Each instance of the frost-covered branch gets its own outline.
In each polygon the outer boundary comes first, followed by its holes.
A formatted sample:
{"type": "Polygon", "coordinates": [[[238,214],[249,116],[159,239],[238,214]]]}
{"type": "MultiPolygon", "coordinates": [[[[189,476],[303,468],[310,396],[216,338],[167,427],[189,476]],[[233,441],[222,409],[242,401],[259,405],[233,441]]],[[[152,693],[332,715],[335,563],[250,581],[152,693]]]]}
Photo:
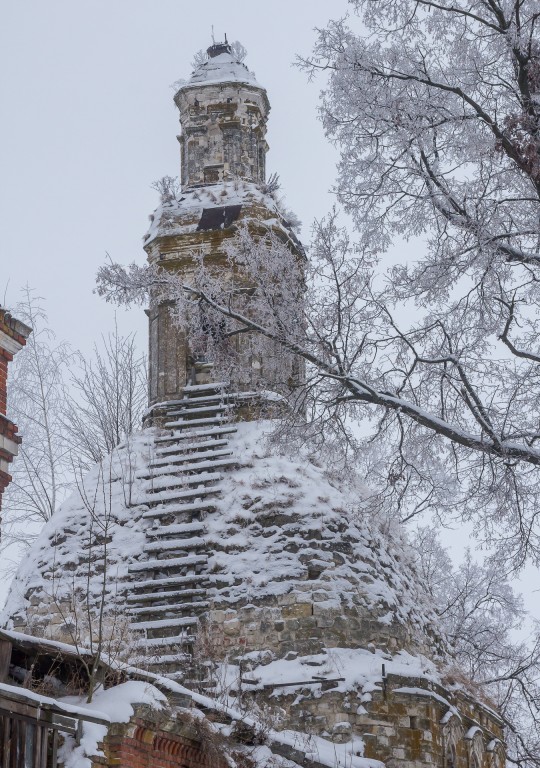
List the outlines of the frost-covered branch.
{"type": "Polygon", "coordinates": [[[505,723],[508,735],[508,761],[510,765],[537,766],[540,743],[540,688],[538,678],[540,659],[540,627],[533,625],[530,639],[515,641],[515,633],[523,628],[526,618],[521,598],[514,593],[505,573],[496,559],[488,559],[483,564],[475,562],[468,550],[462,564],[455,567],[432,527],[417,528],[412,541],[419,577],[427,587],[450,646],[450,654],[455,660],[455,669],[451,671],[459,681],[464,673],[469,680],[473,680],[478,692],[496,704],[505,723]]]}
{"type": "MultiPolygon", "coordinates": [[[[254,351],[264,357],[267,343],[275,344],[306,363],[306,381],[291,393],[293,432],[309,434],[328,446],[332,432],[364,466],[381,495],[407,518],[423,509],[437,509],[438,514],[463,514],[481,518],[484,538],[503,547],[515,566],[539,552],[539,532],[535,522],[536,474],[540,461],[540,447],[529,415],[537,394],[537,373],[529,360],[519,366],[502,355],[490,357],[495,326],[474,325],[470,332],[443,311],[433,312],[416,322],[398,322],[391,307],[396,298],[388,284],[377,285],[373,255],[352,244],[333,213],[326,221],[317,223],[310,261],[304,265],[275,234],[255,238],[244,227],[226,244],[226,261],[217,271],[196,253],[188,282],[156,266],[123,268],[112,263],[99,270],[98,291],[111,301],[142,300],[145,291],[156,301],[170,302],[176,321],[219,369],[242,364],[229,343],[237,334],[248,334],[254,351]],[[363,440],[350,425],[356,422],[363,432],[363,440]],[[503,535],[499,521],[507,525],[503,535]]],[[[466,294],[459,316],[478,322],[475,292],[466,294]]],[[[495,302],[500,322],[507,322],[499,301],[495,302]]]]}

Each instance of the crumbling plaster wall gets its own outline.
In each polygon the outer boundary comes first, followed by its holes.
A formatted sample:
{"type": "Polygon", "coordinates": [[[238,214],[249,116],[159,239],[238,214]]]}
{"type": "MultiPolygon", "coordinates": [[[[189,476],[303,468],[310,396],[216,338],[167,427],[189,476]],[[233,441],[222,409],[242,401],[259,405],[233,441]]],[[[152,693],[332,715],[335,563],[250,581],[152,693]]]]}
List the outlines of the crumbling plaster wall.
{"type": "Polygon", "coordinates": [[[201,85],[181,89],[174,98],[180,112],[180,119],[183,132],[178,138],[181,146],[181,174],[182,186],[193,186],[218,182],[224,179],[241,178],[257,181],[265,181],[265,157],[268,147],[265,139],[267,118],[269,106],[265,91],[260,88],[243,84],[220,83],[213,85],[201,85]]]}

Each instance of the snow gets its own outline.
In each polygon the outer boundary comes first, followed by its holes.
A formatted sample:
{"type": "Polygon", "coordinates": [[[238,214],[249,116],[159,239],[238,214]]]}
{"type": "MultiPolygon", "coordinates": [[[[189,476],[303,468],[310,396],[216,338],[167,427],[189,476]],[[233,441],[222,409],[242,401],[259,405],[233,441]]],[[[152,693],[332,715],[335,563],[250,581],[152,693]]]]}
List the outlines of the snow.
{"type": "Polygon", "coordinates": [[[175,627],[193,626],[197,621],[197,617],[184,617],[182,618],[171,618],[163,620],[156,620],[141,622],[136,622],[131,625],[135,629],[153,629],[175,627]]]}
{"type": "Polygon", "coordinates": [[[205,392],[210,391],[214,392],[214,391],[226,388],[230,384],[226,381],[222,381],[220,382],[216,382],[205,384],[201,384],[189,385],[185,386],[183,392],[189,394],[205,392]]]}
{"type": "Polygon", "coordinates": [[[223,450],[219,451],[197,452],[197,454],[189,456],[176,455],[172,457],[152,461],[150,465],[153,475],[159,474],[159,467],[166,468],[172,464],[179,465],[177,470],[183,472],[219,466],[218,467],[231,465],[232,459],[226,460],[220,457],[231,456],[230,450],[223,450]],[[197,463],[188,463],[193,461],[197,459],[197,463]]]}
{"type": "MultiPolygon", "coordinates": [[[[227,446],[235,460],[235,471],[224,471],[219,486],[213,486],[215,511],[200,521],[152,527],[154,515],[198,509],[201,503],[165,503],[149,511],[146,501],[169,497],[202,497],[209,489],[190,491],[166,490],[149,495],[151,467],[162,432],[149,428],[115,451],[101,471],[95,468],[81,482],[87,499],[105,482],[96,513],[110,518],[109,566],[119,578],[110,586],[110,600],[117,603],[120,616],[130,611],[134,590],[151,589],[153,594],[177,588],[178,601],[182,604],[182,585],[199,590],[202,599],[191,606],[218,608],[265,605],[277,596],[294,595],[295,602],[309,602],[317,609],[340,611],[354,605],[386,634],[396,625],[404,626],[420,639],[431,629],[431,615],[424,608],[407,563],[405,540],[381,532],[378,521],[362,512],[365,487],[357,479],[345,484],[341,478],[327,474],[307,450],[292,455],[268,442],[274,423],[260,420],[236,425],[227,446]],[[169,559],[138,560],[146,550],[198,548],[195,554],[169,559]],[[147,571],[204,566],[201,573],[148,580],[147,571]],[[156,536],[178,536],[186,533],[188,538],[156,543],[156,536]],[[308,569],[316,567],[317,575],[306,580],[308,569]],[[105,503],[111,493],[112,509],[105,503]]],[[[438,682],[437,668],[417,651],[389,654],[374,648],[329,648],[315,655],[279,658],[271,654],[248,653],[242,658],[243,672],[254,683],[242,683],[246,689],[269,691],[272,698],[322,696],[325,680],[334,680],[333,692],[356,692],[358,710],[382,684],[382,664],[389,674],[438,682]]],[[[20,567],[4,618],[31,614],[26,596],[31,589],[43,601],[56,589],[67,591],[85,578],[84,554],[92,517],[77,491],[45,528],[29,558],[20,567]],[[54,586],[51,582],[57,564],[71,564],[67,580],[54,586]]],[[[289,730],[269,733],[268,748],[291,747],[330,767],[373,768],[382,764],[363,757],[363,741],[356,737],[343,744],[289,730]]],[[[228,706],[188,690],[164,678],[144,673],[150,682],[190,697],[194,703],[238,719],[247,719],[235,710],[234,685],[238,686],[239,664],[227,663],[218,676],[225,688],[211,692],[226,701],[228,706]]],[[[130,623],[133,630],[177,629],[174,636],[133,641],[132,647],[170,654],[170,649],[189,640],[198,617],[159,618],[164,612],[159,611],[147,621],[130,623]]],[[[103,739],[103,726],[87,726],[81,745],[66,753],[66,768],[88,768],[87,758],[103,739]]],[[[118,703],[97,696],[91,707],[117,718],[129,718],[129,702],[143,695],[140,688],[120,690],[118,703]]],[[[180,482],[183,466],[160,466],[158,483],[165,489],[180,482]]],[[[91,587],[99,597],[100,580],[91,576],[91,587]]],[[[438,696],[422,688],[411,688],[410,692],[438,696]]],[[[178,443],[196,450],[201,442],[178,443]]],[[[203,475],[213,478],[202,461],[203,475]]]]}
{"type": "Polygon", "coordinates": [[[170,435],[156,438],[156,443],[159,444],[163,442],[170,442],[173,440],[182,440],[192,438],[204,437],[216,435],[220,435],[233,433],[236,431],[236,427],[218,427],[189,432],[175,432],[170,435]]]}
{"type": "Polygon", "coordinates": [[[14,640],[23,642],[34,641],[38,642],[40,646],[44,646],[52,651],[58,651],[62,653],[70,655],[77,654],[89,654],[90,650],[79,646],[76,650],[73,645],[55,640],[46,638],[39,637],[37,640],[32,635],[3,628],[0,631],[1,635],[14,640]]]}
{"type": "MultiPolygon", "coordinates": [[[[176,512],[189,512],[203,510],[211,510],[215,508],[215,502],[202,502],[202,501],[194,504],[172,505],[167,505],[167,512],[173,514],[176,512]]],[[[163,508],[159,506],[159,507],[145,511],[142,517],[146,519],[160,518],[163,514],[163,508]]]]}
{"type": "Polygon", "coordinates": [[[194,86],[207,85],[221,83],[240,83],[260,88],[253,73],[231,53],[225,52],[209,59],[195,69],[191,75],[188,81],[179,88],[180,92],[194,86]]]}
{"type": "MultiPolygon", "coordinates": [[[[290,593],[296,602],[311,602],[318,611],[352,608],[378,622],[384,635],[391,635],[395,623],[420,638],[431,629],[432,617],[425,609],[404,555],[405,540],[392,541],[380,532],[377,521],[361,513],[365,487],[357,480],[345,486],[340,478],[326,474],[307,452],[291,456],[267,442],[274,424],[263,420],[233,426],[228,447],[235,460],[235,470],[182,476],[182,467],[161,465],[158,478],[142,479],[152,475],[151,465],[163,433],[149,428],[115,450],[101,471],[95,467],[82,481],[85,498],[91,500],[104,482],[108,492],[98,494],[95,513],[110,518],[107,560],[111,583],[107,585],[107,607],[117,605],[121,616],[135,585],[139,588],[169,589],[195,583],[208,585],[207,597],[213,609],[259,604],[290,593]],[[158,516],[194,512],[200,509],[215,510],[194,528],[151,526],[158,516]],[[203,572],[148,580],[148,570],[165,571],[203,565],[203,572]],[[195,553],[183,557],[140,559],[143,553],[197,548],[195,553]],[[195,536],[157,544],[156,536],[176,536],[192,532],[195,536]],[[205,481],[219,484],[187,490],[181,486],[205,481]],[[202,499],[210,494],[216,497],[211,503],[202,499]],[[309,568],[318,572],[307,579],[309,568]],[[112,506],[108,511],[109,489],[112,506]]],[[[84,592],[88,567],[85,558],[94,523],[77,490],[43,531],[29,557],[20,566],[2,620],[13,626],[27,622],[28,592],[53,610],[56,599],[79,589],[84,592]]],[[[91,590],[98,602],[102,585],[98,574],[91,574],[91,590]]],[[[178,446],[197,448],[201,443],[192,441],[178,446]]],[[[40,621],[51,631],[45,611],[40,621]]]]}
{"type": "Polygon", "coordinates": [[[186,533],[196,533],[204,530],[204,524],[200,522],[192,522],[153,528],[150,532],[151,535],[156,537],[166,535],[180,535],[186,533]]]}
{"type": "MultiPolygon", "coordinates": [[[[27,613],[29,606],[28,593],[32,590],[34,599],[40,601],[41,622],[48,634],[51,630],[46,609],[50,606],[51,614],[62,601],[70,601],[76,606],[86,591],[85,582],[89,575],[90,602],[100,600],[102,580],[95,567],[88,568],[88,553],[92,552],[93,561],[100,564],[104,558],[102,539],[105,530],[110,540],[107,549],[107,568],[109,576],[105,589],[105,599],[111,606],[122,600],[122,585],[128,581],[128,564],[142,552],[146,540],[145,529],[149,524],[142,519],[146,506],[132,504],[133,493],[140,484],[134,476],[136,471],[146,466],[154,453],[155,430],[148,429],[131,436],[129,440],[118,447],[100,466],[96,465],[80,480],[79,486],[44,527],[32,547],[31,553],[20,564],[0,619],[0,625],[11,628],[17,624],[32,628],[38,619],[30,620],[27,613]]],[[[68,633],[65,639],[74,641],[68,633]]],[[[78,640],[85,645],[84,637],[78,640]]]]}
{"type": "MultiPolygon", "coordinates": [[[[193,611],[199,608],[203,608],[208,606],[207,601],[198,601],[182,602],[182,596],[181,592],[178,596],[178,602],[172,604],[170,602],[164,605],[159,605],[153,606],[147,605],[140,607],[130,609],[130,614],[132,617],[147,614],[151,608],[155,616],[156,615],[163,614],[168,615],[174,611],[186,610],[189,609],[193,611]]],[[[167,621],[166,626],[175,626],[173,621],[167,621]]],[[[146,622],[144,626],[148,626],[146,622]]]]}
{"type": "Polygon", "coordinates": [[[500,740],[496,738],[492,740],[487,744],[486,749],[487,753],[496,751],[497,747],[500,746],[504,746],[500,740]]]}
{"type": "MultiPolygon", "coordinates": [[[[251,691],[270,689],[274,700],[290,695],[316,697],[320,696],[325,681],[335,681],[331,691],[338,693],[355,691],[359,701],[370,701],[373,690],[381,690],[383,681],[382,666],[384,665],[386,674],[425,680],[427,684],[440,682],[440,676],[433,662],[421,655],[413,655],[403,650],[393,656],[378,650],[371,651],[359,648],[336,648],[327,649],[325,653],[299,657],[292,659],[285,658],[268,660],[268,655],[255,652],[245,654],[241,660],[243,672],[242,689],[251,691]]],[[[238,689],[241,677],[239,664],[223,663],[215,676],[218,683],[215,690],[216,696],[223,696],[238,689]]],[[[431,690],[412,689],[397,689],[412,693],[420,691],[422,695],[431,695],[431,690]]]]}
{"type": "MultiPolygon", "coordinates": [[[[84,718],[84,712],[113,723],[123,723],[128,722],[134,713],[134,704],[146,704],[158,711],[168,708],[167,700],[165,695],[154,686],[145,682],[131,680],[105,690],[98,691],[93,698],[92,709],[77,697],[66,697],[66,701],[78,702],[76,708],[84,718]]],[[[99,745],[103,740],[107,732],[107,726],[83,721],[80,741],[77,746],[73,737],[67,737],[64,744],[59,752],[59,758],[66,768],[91,768],[92,764],[90,757],[102,755],[99,745]]]]}
{"type": "Polygon", "coordinates": [[[445,698],[439,694],[433,691],[417,687],[406,686],[394,689],[394,693],[403,693],[418,696],[423,696],[432,698],[438,701],[442,704],[448,707],[448,709],[441,719],[441,724],[444,724],[450,720],[454,716],[461,720],[461,716],[456,708],[445,698]]]}
{"type": "Polygon", "coordinates": [[[384,763],[380,761],[363,757],[364,747],[364,741],[357,737],[343,744],[335,743],[318,736],[306,734],[290,730],[284,730],[277,732],[272,732],[269,737],[270,743],[285,744],[301,751],[308,760],[313,760],[331,768],[384,768],[384,763]]]}
{"type": "Polygon", "coordinates": [[[169,428],[181,428],[186,426],[193,427],[204,425],[219,423],[226,423],[227,419],[220,416],[209,417],[211,418],[192,419],[189,414],[185,419],[180,419],[166,422],[165,426],[169,428]]]}
{"type": "MultiPolygon", "coordinates": [[[[264,225],[285,228],[288,233],[288,228],[284,225],[278,202],[258,184],[244,180],[234,180],[192,189],[184,189],[178,199],[161,203],[152,214],[150,226],[144,238],[145,247],[161,235],[177,235],[196,232],[203,210],[219,207],[237,205],[249,207],[257,206],[258,213],[257,220],[258,226],[264,225]]],[[[189,388],[189,393],[195,394],[215,391],[219,385],[194,385],[189,388]]],[[[242,210],[240,220],[245,221],[242,210]]]]}
{"type": "MultiPolygon", "coordinates": [[[[82,717],[85,715],[108,722],[113,722],[110,716],[102,711],[79,703],[76,704],[70,703],[66,700],[58,700],[32,691],[26,688],[0,683],[0,692],[5,694],[8,699],[10,695],[15,694],[19,697],[23,697],[39,707],[52,707],[56,710],[60,710],[64,714],[73,717],[82,717]]],[[[74,648],[70,647],[71,652],[74,652],[74,648]]]]}
{"type": "Polygon", "coordinates": [[[225,472],[221,485],[221,497],[216,500],[217,512],[206,519],[210,570],[230,585],[215,591],[213,603],[231,606],[296,591],[298,600],[315,600],[322,606],[358,605],[387,627],[394,622],[425,628],[428,622],[412,576],[407,570],[404,539],[391,548],[388,540],[378,531],[376,522],[362,516],[361,508],[365,487],[357,481],[348,488],[338,478],[327,476],[308,454],[291,456],[268,444],[267,439],[274,425],[271,421],[260,421],[239,424],[237,434],[231,437],[229,445],[239,460],[234,472],[225,472]],[[350,553],[335,557],[334,542],[345,540],[350,544],[350,553]],[[320,578],[306,582],[307,569],[316,565],[322,570],[320,578]]]}
{"type": "Polygon", "coordinates": [[[129,567],[130,572],[135,572],[151,570],[164,570],[179,565],[195,565],[204,563],[207,559],[207,555],[193,555],[188,557],[165,559],[157,559],[145,560],[136,563],[132,563],[129,567]]]}
{"type": "Polygon", "coordinates": [[[141,589],[143,588],[156,587],[154,588],[181,585],[187,585],[191,586],[195,582],[201,583],[205,581],[205,577],[200,574],[191,574],[184,576],[174,576],[157,579],[153,579],[145,581],[137,581],[136,586],[141,589]]]}
{"type": "MultiPolygon", "coordinates": [[[[271,751],[272,747],[277,748],[281,746],[290,747],[330,768],[384,768],[384,763],[363,757],[364,747],[362,739],[355,737],[345,744],[337,744],[321,737],[309,735],[291,730],[278,731],[269,729],[265,739],[268,746],[260,746],[251,755],[267,759],[271,754],[283,767],[297,765],[287,760],[282,761],[271,751]]],[[[172,693],[181,694],[187,697],[204,711],[210,711],[230,719],[234,722],[240,721],[257,730],[262,725],[251,716],[247,716],[234,707],[205,695],[191,691],[173,680],[148,672],[143,673],[139,670],[135,670],[163,690],[168,690],[172,693]]],[[[197,716],[197,709],[191,709],[192,716],[197,716]]],[[[259,764],[274,764],[263,759],[259,764]]],[[[221,732],[228,732],[223,727],[221,732]]],[[[211,721],[216,722],[214,716],[211,721]]]]}
{"type": "Polygon", "coordinates": [[[192,549],[203,546],[206,542],[203,537],[192,537],[188,538],[182,538],[151,541],[145,545],[145,552],[156,551],[164,551],[178,549],[192,549]]]}
{"type": "MultiPolygon", "coordinates": [[[[183,487],[184,485],[203,484],[207,482],[214,482],[222,479],[221,473],[202,473],[194,475],[177,477],[173,475],[166,475],[160,472],[157,477],[152,477],[150,481],[146,484],[146,491],[152,490],[157,497],[161,499],[160,489],[171,489],[177,487],[183,487]]],[[[184,471],[181,467],[178,471],[182,472],[184,471]]]]}
{"type": "MultiPolygon", "coordinates": [[[[183,453],[192,449],[199,451],[199,449],[204,448],[222,447],[227,445],[228,441],[225,439],[203,441],[199,441],[192,443],[185,443],[183,442],[181,446],[175,445],[157,448],[155,453],[159,456],[162,456],[166,458],[168,454],[174,454],[177,461],[186,461],[192,457],[187,456],[183,456],[183,453]]],[[[220,455],[221,452],[215,451],[209,451],[207,455],[220,455]]],[[[159,464],[164,463],[160,459],[159,464]]],[[[197,456],[201,455],[197,451],[197,456]]],[[[228,450],[225,453],[230,454],[228,450]]]]}
{"type": "MultiPolygon", "coordinates": [[[[138,500],[140,504],[150,503],[157,501],[165,501],[197,498],[218,493],[219,489],[215,486],[203,486],[199,482],[195,488],[188,490],[163,490],[150,494],[141,494],[138,500]]],[[[181,484],[179,487],[183,487],[181,484]]]]}
{"type": "MultiPolygon", "coordinates": [[[[333,649],[330,654],[286,660],[279,660],[253,667],[249,677],[259,677],[261,686],[267,681],[278,683],[289,678],[312,680],[314,670],[320,675],[334,675],[338,673],[345,678],[336,690],[349,690],[356,687],[361,692],[372,691],[381,685],[381,662],[385,663],[388,672],[408,676],[423,676],[434,681],[438,680],[433,664],[425,659],[402,652],[393,657],[358,649],[333,649]]],[[[134,713],[133,705],[137,703],[147,704],[159,711],[168,707],[165,691],[182,694],[205,711],[209,710],[256,728],[262,727],[257,720],[238,711],[235,706],[194,692],[167,678],[124,665],[125,671],[146,679],[132,680],[104,691],[97,691],[91,706],[78,697],[66,697],[59,702],[30,692],[24,693],[38,702],[51,702],[66,712],[81,717],[86,714],[109,723],[127,723],[134,713]]],[[[331,768],[382,768],[384,764],[376,760],[364,758],[364,741],[356,736],[341,745],[322,737],[310,735],[288,729],[278,731],[269,729],[266,735],[266,745],[256,748],[258,758],[272,758],[282,765],[291,766],[295,764],[276,756],[273,750],[288,747],[297,752],[299,759],[304,756],[331,768]]],[[[72,738],[68,737],[60,755],[67,768],[91,768],[89,756],[100,756],[100,745],[107,731],[107,726],[83,722],[81,743],[77,746],[72,738]]],[[[193,717],[204,716],[202,712],[191,709],[193,717]]],[[[230,728],[218,725],[225,734],[230,728]]],[[[244,660],[248,660],[256,654],[247,654],[244,660]]]]}
{"type": "Polygon", "coordinates": [[[145,649],[149,648],[182,646],[192,636],[184,633],[179,635],[155,638],[150,638],[140,641],[139,645],[145,649]]]}

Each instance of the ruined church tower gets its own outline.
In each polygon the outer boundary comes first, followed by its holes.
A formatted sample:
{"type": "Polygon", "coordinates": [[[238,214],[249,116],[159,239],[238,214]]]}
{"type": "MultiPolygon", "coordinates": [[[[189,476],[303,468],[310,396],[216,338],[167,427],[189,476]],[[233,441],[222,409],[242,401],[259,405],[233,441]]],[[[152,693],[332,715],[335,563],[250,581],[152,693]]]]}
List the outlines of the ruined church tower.
{"type": "MultiPolygon", "coordinates": [[[[225,272],[227,268],[223,261],[223,244],[226,239],[233,237],[239,226],[246,223],[252,232],[262,234],[270,230],[285,242],[303,259],[302,248],[266,182],[266,128],[270,106],[265,89],[258,84],[253,73],[240,61],[230,45],[226,42],[211,45],[207,51],[207,59],[197,66],[188,81],[181,85],[174,98],[180,117],[181,188],[179,192],[166,184],[162,189],[162,203],[151,218],[152,222],[144,244],[149,261],[175,273],[186,283],[197,258],[203,257],[206,263],[225,272]]],[[[173,319],[171,304],[154,301],[149,310],[149,401],[153,415],[159,415],[160,409],[157,405],[180,399],[185,386],[208,381],[209,363],[173,319]]],[[[280,390],[282,383],[267,361],[251,355],[238,339],[234,352],[243,358],[242,370],[228,377],[231,390],[237,392],[256,389],[280,390]]],[[[299,373],[292,358],[282,379],[289,382],[298,379],[299,373]]]]}
{"type": "MultiPolygon", "coordinates": [[[[448,656],[435,616],[413,566],[413,558],[402,527],[380,511],[368,477],[340,477],[304,434],[304,445],[294,448],[267,440],[275,427],[275,411],[264,409],[265,392],[286,394],[303,377],[293,361],[269,346],[267,356],[254,354],[245,333],[233,351],[240,362],[226,379],[217,377],[210,358],[173,315],[175,308],[153,296],[150,305],[149,413],[144,426],[77,482],[77,490],[46,525],[16,575],[0,626],[84,648],[102,615],[102,642],[124,656],[130,667],[177,686],[180,693],[205,707],[231,737],[244,745],[266,744],[292,766],[338,768],[504,768],[503,723],[489,702],[480,701],[471,685],[449,673],[448,656]],[[229,719],[233,710],[261,720],[261,730],[229,719]],[[274,354],[281,357],[279,368],[270,363],[274,354]]],[[[303,251],[266,178],[266,123],[270,107],[265,91],[227,43],[214,45],[174,97],[180,112],[181,190],[166,180],[144,244],[148,259],[188,283],[200,258],[226,280],[238,276],[224,255],[224,246],[242,224],[256,235],[271,231],[287,244],[302,266],[303,251]]]]}

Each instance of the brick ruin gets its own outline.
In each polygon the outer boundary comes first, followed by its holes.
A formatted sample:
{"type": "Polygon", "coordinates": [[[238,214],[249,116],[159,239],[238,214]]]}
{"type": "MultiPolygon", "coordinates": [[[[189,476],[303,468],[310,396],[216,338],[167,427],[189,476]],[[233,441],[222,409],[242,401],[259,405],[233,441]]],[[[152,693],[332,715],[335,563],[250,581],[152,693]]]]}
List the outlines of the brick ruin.
{"type": "MultiPolygon", "coordinates": [[[[215,380],[210,362],[197,354],[188,333],[177,327],[168,304],[152,301],[149,310],[149,408],[137,457],[130,445],[121,446],[111,460],[110,487],[126,486],[123,468],[130,463],[129,491],[115,500],[119,540],[129,525],[132,547],[124,556],[112,533],[107,553],[120,575],[106,597],[128,621],[139,654],[129,664],[194,691],[190,706],[227,731],[239,745],[264,744],[275,754],[301,766],[348,765],[355,768],[504,768],[504,724],[490,703],[482,699],[467,680],[452,678],[438,628],[398,537],[394,543],[360,512],[362,498],[342,489],[339,478],[328,478],[315,459],[303,456],[283,458],[262,444],[263,415],[259,390],[287,393],[285,382],[298,381],[303,373],[292,358],[281,359],[280,378],[273,367],[239,346],[245,369],[229,381],[215,380]],[[214,677],[227,669],[235,674],[226,696],[247,717],[231,732],[231,710],[216,703],[223,694],[214,677]],[[341,674],[333,659],[347,652],[365,675],[341,674]],[[273,728],[255,736],[252,713],[265,713],[273,728]],[[282,679],[264,677],[272,667],[292,671],[282,679]]],[[[210,46],[207,59],[175,95],[181,123],[182,190],[164,195],[143,242],[149,260],[189,281],[197,253],[228,277],[222,247],[244,221],[255,234],[272,230],[302,261],[305,254],[291,227],[265,184],[268,95],[226,43],[210,46]]],[[[74,499],[62,531],[52,521],[40,538],[35,573],[17,576],[5,623],[12,629],[70,643],[70,630],[50,593],[59,562],[69,563],[69,580],[86,574],[90,560],[83,548],[85,505],[74,499]]],[[[188,739],[192,720],[178,710],[164,723],[139,712],[130,723],[110,727],[104,757],[92,757],[92,765],[219,767],[219,757],[204,755],[203,739],[188,739]]],[[[267,765],[260,756],[247,765],[267,765]]]]}

